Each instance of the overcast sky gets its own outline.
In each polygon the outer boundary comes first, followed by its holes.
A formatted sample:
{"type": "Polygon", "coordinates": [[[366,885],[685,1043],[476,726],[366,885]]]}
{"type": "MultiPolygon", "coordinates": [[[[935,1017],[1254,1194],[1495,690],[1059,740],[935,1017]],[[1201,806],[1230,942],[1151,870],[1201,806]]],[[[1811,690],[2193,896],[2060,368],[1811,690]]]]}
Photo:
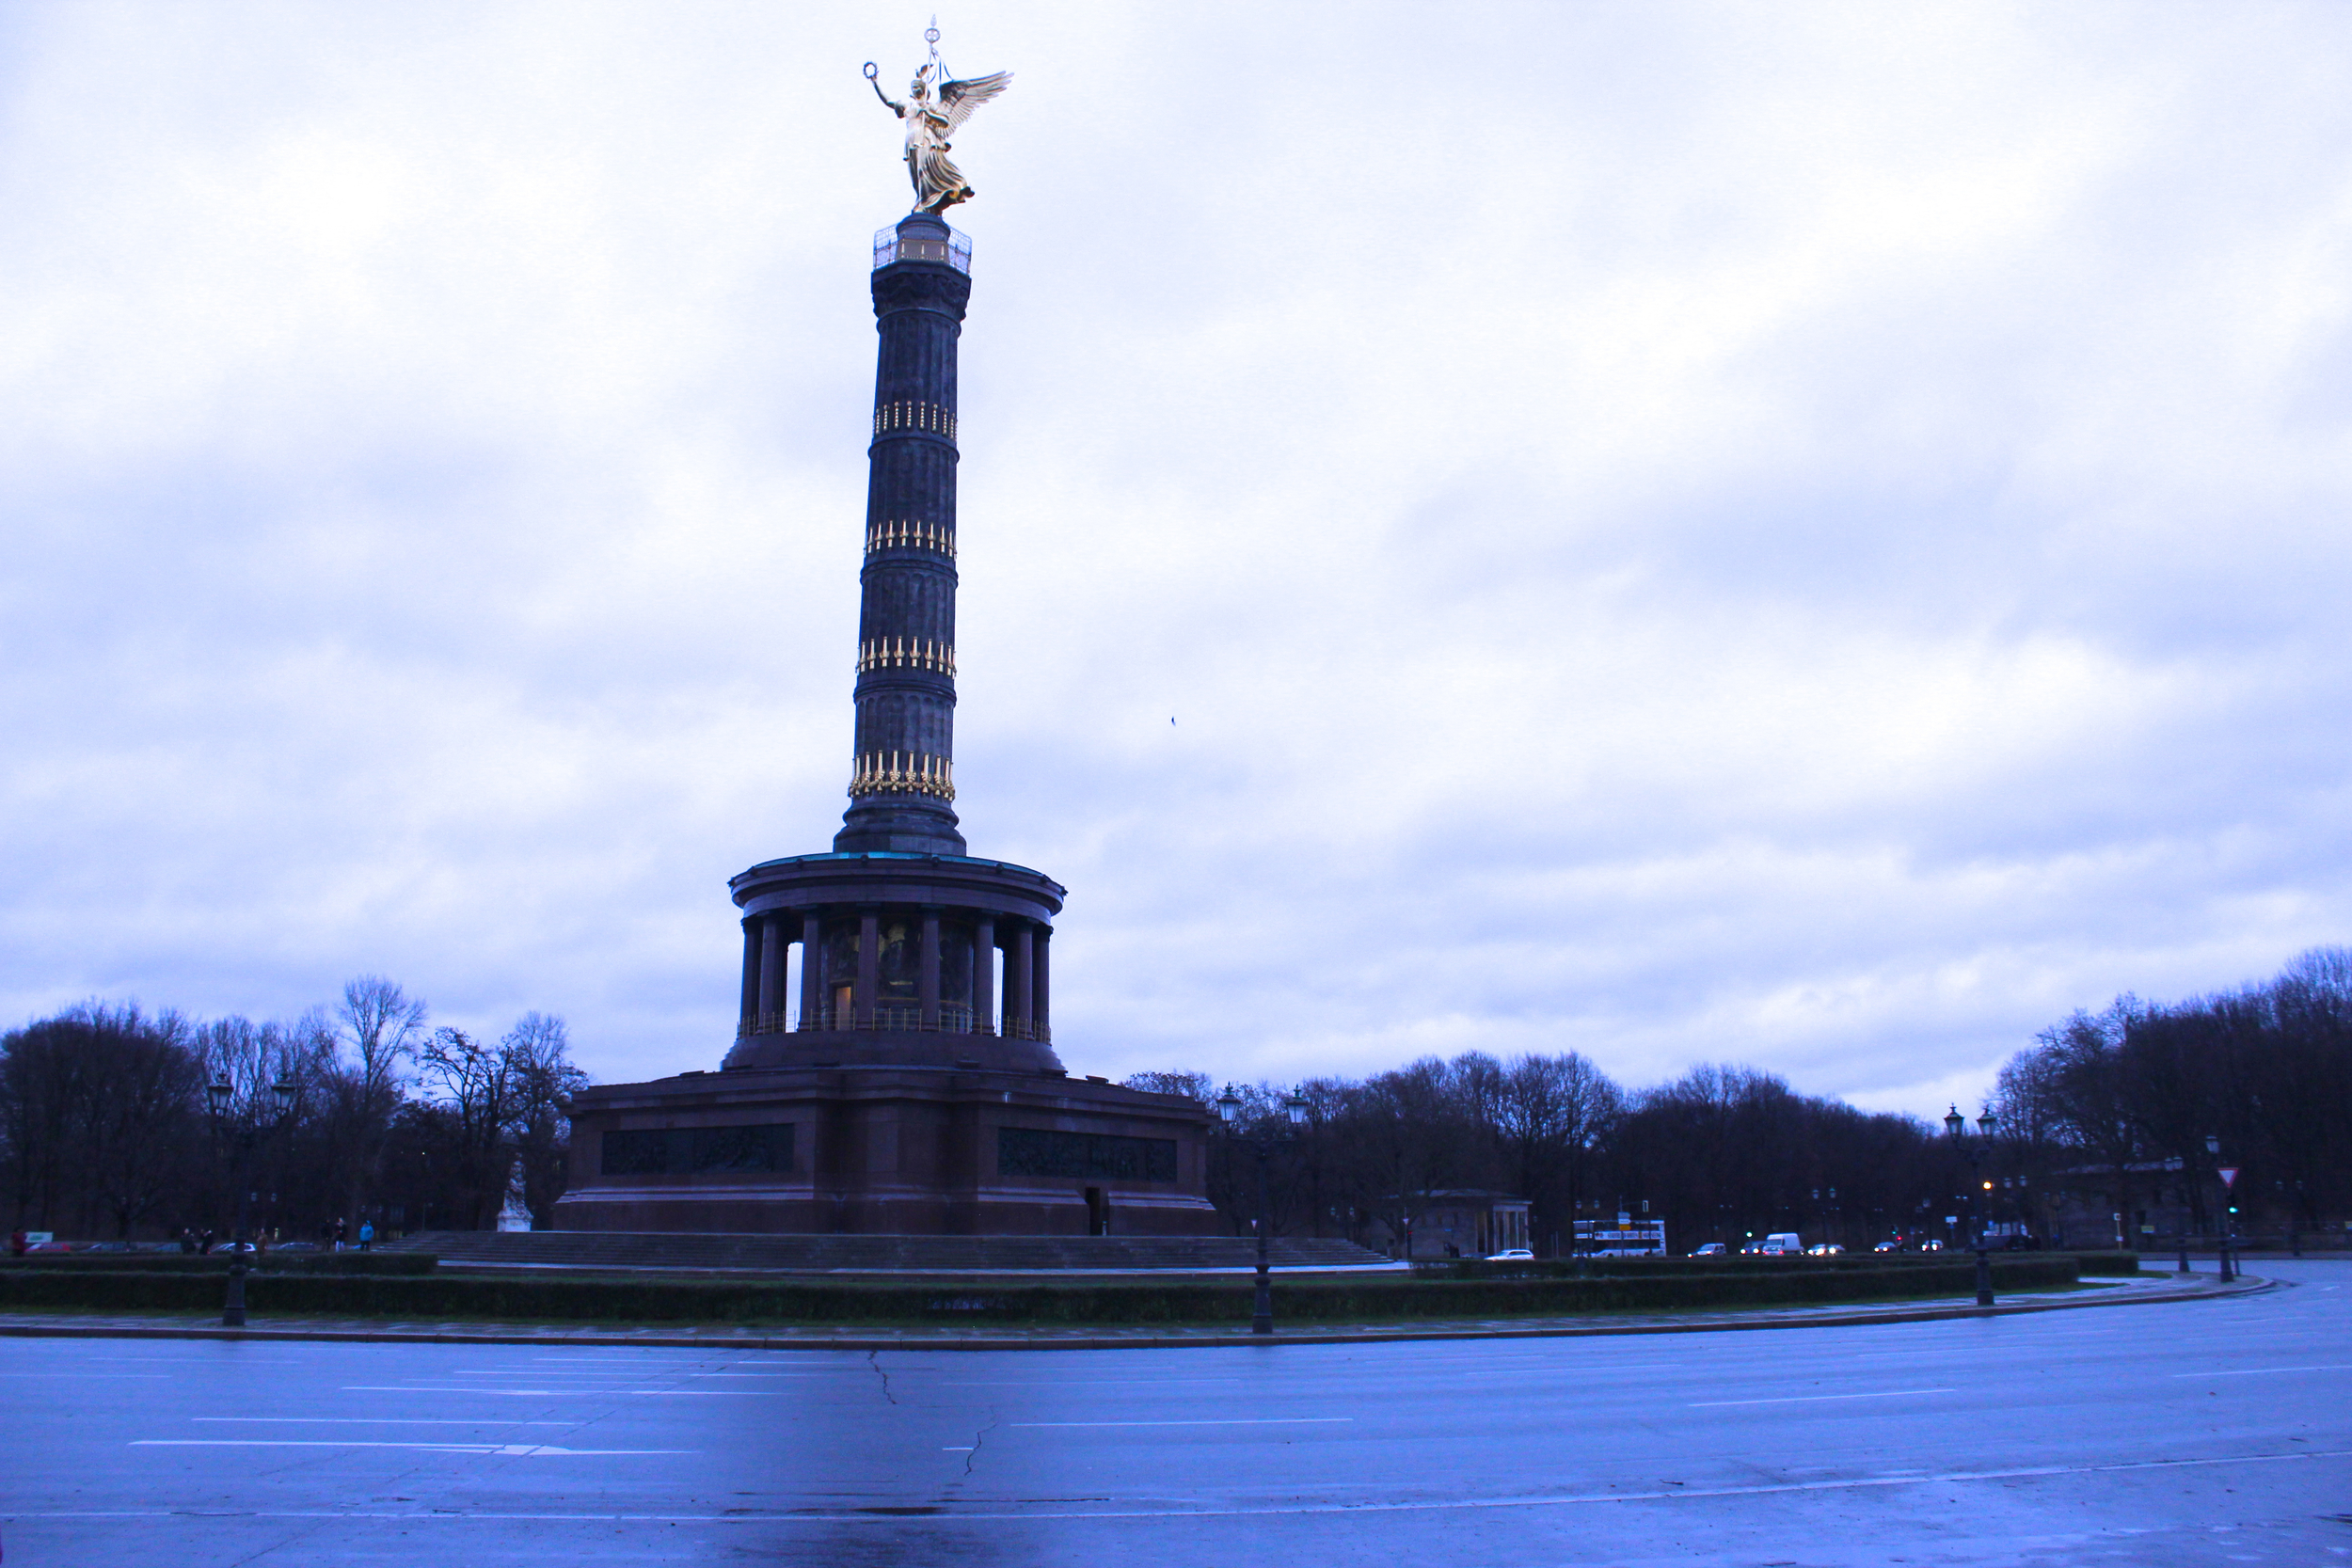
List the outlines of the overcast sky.
{"type": "MultiPolygon", "coordinates": [[[[973,853],[1039,867],[1071,889],[1055,943],[1056,1044],[1074,1072],[1195,1068],[1223,1079],[1369,1073],[1427,1052],[1581,1050],[1629,1085],[1730,1060],[1867,1106],[1939,1114],[2072,1007],[2233,986],[2352,932],[2345,717],[2352,706],[2352,7],[1385,6],[947,5],[939,19],[953,71],[1018,74],[958,135],[976,284],[962,345],[959,806],[973,853]]],[[[398,977],[444,1021],[496,1033],[526,1007],[561,1014],[600,1080],[714,1067],[731,1040],[740,946],[725,879],[759,859],[827,848],[845,802],[872,359],[868,238],[907,208],[898,126],[858,74],[871,57],[895,93],[922,55],[923,5],[0,5],[0,1022],[88,997],[283,1017],[368,971],[398,977]]]]}

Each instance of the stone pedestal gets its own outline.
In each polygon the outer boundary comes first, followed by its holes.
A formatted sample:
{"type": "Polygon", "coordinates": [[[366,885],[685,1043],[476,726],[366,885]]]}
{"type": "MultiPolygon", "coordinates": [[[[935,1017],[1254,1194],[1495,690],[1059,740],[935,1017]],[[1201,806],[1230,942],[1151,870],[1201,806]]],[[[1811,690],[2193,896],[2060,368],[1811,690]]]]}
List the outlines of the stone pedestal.
{"type": "MultiPolygon", "coordinates": [[[[1208,1115],[1193,1101],[1049,1072],[895,1064],[723,1071],[589,1089],[573,1101],[573,1184],[555,1212],[560,1230],[972,1235],[1208,1236],[1220,1228],[1204,1194],[1208,1115]]],[[[918,1054],[939,1037],[875,1035],[866,1042],[877,1055],[918,1054]]]]}

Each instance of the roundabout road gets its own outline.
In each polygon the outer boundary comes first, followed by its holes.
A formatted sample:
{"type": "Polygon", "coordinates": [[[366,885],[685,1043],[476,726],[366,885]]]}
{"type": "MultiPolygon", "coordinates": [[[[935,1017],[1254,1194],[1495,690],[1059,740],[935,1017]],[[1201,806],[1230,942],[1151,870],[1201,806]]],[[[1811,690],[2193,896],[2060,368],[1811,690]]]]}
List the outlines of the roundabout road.
{"type": "Polygon", "coordinates": [[[2352,1262],[2257,1262],[2282,1290],[2175,1305],[1859,1327],[1635,1337],[1082,1352],[708,1352],[644,1348],[22,1338],[0,1340],[0,1528],[8,1566],[78,1565],[751,1562],[941,1564],[1464,1563],[2352,1564],[2352,1262]]]}

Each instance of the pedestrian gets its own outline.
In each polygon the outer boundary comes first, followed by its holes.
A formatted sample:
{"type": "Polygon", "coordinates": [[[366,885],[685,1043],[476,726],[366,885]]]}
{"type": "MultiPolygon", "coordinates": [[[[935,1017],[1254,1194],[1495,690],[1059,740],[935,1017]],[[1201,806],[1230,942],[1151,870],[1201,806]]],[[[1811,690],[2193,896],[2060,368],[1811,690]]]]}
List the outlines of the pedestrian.
{"type": "Polygon", "coordinates": [[[216,1242],[216,1233],[212,1227],[206,1227],[199,1236],[199,1253],[209,1257],[216,1242]]]}
{"type": "Polygon", "coordinates": [[[12,1256],[21,1258],[26,1254],[29,1244],[28,1237],[25,1230],[19,1228],[10,1235],[9,1245],[12,1256]]]}
{"type": "Polygon", "coordinates": [[[374,1228],[372,1222],[363,1220],[359,1227],[358,1236],[359,1250],[363,1252],[370,1250],[374,1234],[374,1228]]]}
{"type": "Polygon", "coordinates": [[[334,1222],[333,1230],[334,1250],[339,1253],[344,1249],[348,1232],[348,1218],[339,1216],[334,1222]]]}
{"type": "Polygon", "coordinates": [[[198,1243],[196,1236],[191,1228],[183,1226],[178,1239],[180,1251],[184,1255],[195,1255],[198,1251],[198,1243]]]}

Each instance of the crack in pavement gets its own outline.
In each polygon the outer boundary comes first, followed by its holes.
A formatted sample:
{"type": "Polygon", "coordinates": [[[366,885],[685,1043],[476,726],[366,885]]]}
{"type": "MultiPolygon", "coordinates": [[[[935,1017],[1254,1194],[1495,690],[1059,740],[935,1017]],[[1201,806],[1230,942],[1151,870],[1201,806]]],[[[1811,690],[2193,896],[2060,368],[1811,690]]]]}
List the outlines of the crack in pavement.
{"type": "Polygon", "coordinates": [[[886,1402],[895,1406],[897,1402],[891,1390],[887,1373],[879,1366],[879,1350],[869,1352],[869,1366],[882,1380],[882,1390],[886,1402]]]}
{"type": "Polygon", "coordinates": [[[989,1433],[1001,1423],[996,1411],[991,1406],[989,1422],[976,1433],[975,1444],[967,1452],[963,1474],[966,1480],[973,1475],[973,1466],[989,1433]]]}

